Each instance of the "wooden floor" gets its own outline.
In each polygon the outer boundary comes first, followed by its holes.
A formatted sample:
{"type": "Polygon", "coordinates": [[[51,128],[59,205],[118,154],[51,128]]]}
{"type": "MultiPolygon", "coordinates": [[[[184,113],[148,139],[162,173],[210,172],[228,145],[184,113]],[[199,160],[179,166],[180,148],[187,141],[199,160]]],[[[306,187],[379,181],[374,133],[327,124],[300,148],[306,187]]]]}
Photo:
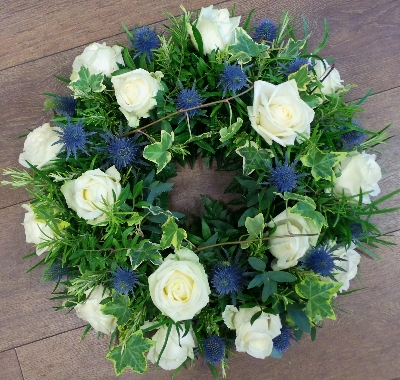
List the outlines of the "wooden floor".
{"type": "MultiPolygon", "coordinates": [[[[181,0],[50,0],[0,0],[0,139],[1,169],[16,165],[24,141],[17,138],[29,127],[36,127],[49,120],[51,114],[43,110],[44,92],[65,93],[65,89],[53,77],[54,73],[68,78],[73,60],[90,42],[127,43],[121,30],[121,21],[130,26],[149,24],[159,26],[165,18],[163,10],[179,15],[181,0]]],[[[21,260],[32,249],[26,244],[22,224],[24,211],[20,205],[30,199],[25,191],[0,186],[0,380],[71,380],[108,380],[114,378],[112,364],[104,358],[108,344],[91,332],[83,343],[79,341],[85,325],[73,314],[54,313],[52,309],[55,304],[48,300],[52,285],[39,283],[40,270],[24,274],[38,259],[21,260]]],[[[229,360],[228,379],[333,380],[387,380],[400,379],[400,246],[378,250],[382,260],[375,261],[363,256],[360,270],[361,280],[353,283],[353,287],[366,287],[364,291],[341,298],[337,321],[325,323],[318,333],[317,342],[312,342],[307,338],[292,347],[281,360],[259,360],[246,355],[237,355],[229,360]]],[[[268,17],[276,20],[284,9],[305,15],[309,21],[314,46],[320,41],[324,17],[329,21],[330,35],[328,46],[321,54],[325,57],[337,57],[336,66],[345,82],[359,84],[350,94],[349,100],[358,99],[372,86],[373,94],[365,104],[366,111],[361,120],[364,127],[376,130],[391,122],[394,137],[378,156],[385,173],[381,182],[383,194],[400,187],[400,73],[400,0],[281,0],[277,1],[255,0],[237,0],[237,13],[246,15],[250,9],[257,8],[257,17],[268,17]]],[[[200,360],[192,369],[180,373],[176,379],[212,379],[206,365],[200,360]]],[[[171,378],[172,373],[153,369],[148,374],[140,376],[127,371],[119,378],[151,380],[171,378]]],[[[399,231],[400,217],[398,213],[378,219],[384,232],[399,231]]],[[[206,0],[187,0],[184,5],[190,10],[209,5],[206,0]]],[[[218,7],[232,7],[235,1],[220,1],[218,7]]],[[[387,206],[400,204],[398,198],[387,202],[387,206]]],[[[202,183],[198,171],[192,183],[202,183]]],[[[400,233],[394,232],[394,240],[400,243],[400,233]]]]}

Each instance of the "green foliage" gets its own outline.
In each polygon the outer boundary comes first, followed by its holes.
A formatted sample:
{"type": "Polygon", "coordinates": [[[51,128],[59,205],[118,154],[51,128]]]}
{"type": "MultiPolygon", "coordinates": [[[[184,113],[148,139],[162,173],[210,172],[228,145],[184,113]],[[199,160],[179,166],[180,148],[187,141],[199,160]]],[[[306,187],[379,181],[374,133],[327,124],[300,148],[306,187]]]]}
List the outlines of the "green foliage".
{"type": "Polygon", "coordinates": [[[185,230],[181,228],[179,228],[175,221],[175,219],[169,216],[167,220],[161,227],[162,231],[162,235],[160,243],[160,247],[163,249],[170,247],[172,245],[176,249],[180,249],[183,240],[187,238],[187,234],[185,230]]]}
{"type": "Polygon", "coordinates": [[[267,55],[266,51],[267,47],[264,43],[260,44],[256,43],[246,32],[245,30],[239,27],[235,31],[235,43],[229,46],[228,51],[233,57],[231,58],[237,60],[241,64],[246,64],[250,62],[252,58],[260,56],[266,57],[267,55]]]}
{"type": "Polygon", "coordinates": [[[132,316],[132,312],[129,307],[130,302],[128,297],[121,294],[116,293],[113,297],[112,301],[108,302],[104,305],[103,305],[101,309],[104,314],[110,315],[114,316],[117,320],[118,325],[122,325],[128,322],[132,316]]]}
{"type": "Polygon", "coordinates": [[[165,131],[161,131],[161,141],[150,145],[146,146],[143,152],[143,156],[148,160],[155,163],[157,166],[157,174],[162,171],[165,167],[171,160],[171,153],[167,150],[171,148],[174,139],[174,135],[172,132],[171,134],[165,131]]]}
{"type": "Polygon", "coordinates": [[[82,96],[91,92],[102,92],[106,88],[103,82],[103,74],[90,74],[89,69],[82,65],[78,73],[79,78],[77,80],[70,83],[70,88],[74,91],[75,95],[82,96]]]}

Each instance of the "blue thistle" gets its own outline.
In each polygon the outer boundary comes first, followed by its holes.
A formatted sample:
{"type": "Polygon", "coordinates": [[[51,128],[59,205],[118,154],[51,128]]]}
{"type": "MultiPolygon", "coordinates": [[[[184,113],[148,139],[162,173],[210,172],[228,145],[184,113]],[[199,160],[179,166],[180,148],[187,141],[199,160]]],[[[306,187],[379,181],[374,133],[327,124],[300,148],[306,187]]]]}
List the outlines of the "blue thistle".
{"type": "Polygon", "coordinates": [[[57,95],[45,101],[45,105],[46,109],[53,109],[57,114],[65,116],[72,116],[75,114],[76,108],[76,100],[71,96],[61,96],[57,95]]]}
{"type": "MultiPolygon", "coordinates": [[[[203,104],[205,100],[196,90],[195,85],[190,89],[183,89],[179,92],[175,101],[177,106],[178,110],[188,109],[193,107],[197,107],[203,104]]],[[[200,113],[200,109],[197,108],[186,112],[189,117],[193,116],[200,113]]]]}
{"type": "Polygon", "coordinates": [[[71,153],[73,153],[76,160],[77,157],[77,151],[82,151],[86,154],[89,155],[86,149],[85,145],[90,143],[86,137],[90,136],[96,133],[94,132],[85,132],[83,127],[85,122],[81,119],[76,123],[72,123],[69,117],[67,117],[67,125],[62,124],[57,122],[54,123],[61,128],[61,131],[55,130],[56,133],[60,135],[60,139],[51,145],[59,144],[59,143],[63,144],[62,149],[67,149],[67,161],[71,153]]]}
{"type": "Polygon", "coordinates": [[[225,341],[220,337],[216,335],[212,335],[203,341],[203,345],[204,351],[205,361],[213,365],[217,365],[224,359],[225,355],[225,341]]]}
{"type": "Polygon", "coordinates": [[[296,159],[292,164],[288,165],[288,157],[287,155],[283,164],[279,160],[275,159],[275,168],[273,168],[269,162],[265,162],[270,171],[269,177],[269,181],[262,183],[272,185],[277,187],[278,192],[282,193],[286,192],[290,192],[298,186],[298,182],[299,178],[306,176],[308,174],[299,174],[295,169],[295,165],[299,162],[296,159]]]}
{"type": "Polygon", "coordinates": [[[354,121],[351,123],[353,124],[355,128],[353,129],[345,127],[342,127],[339,129],[348,131],[340,135],[340,137],[342,141],[342,148],[347,149],[351,149],[358,146],[364,141],[366,137],[366,133],[363,132],[363,127],[359,125],[354,121]]]}
{"type": "Polygon", "coordinates": [[[339,267],[335,265],[334,261],[346,261],[346,260],[333,255],[332,252],[338,248],[338,246],[331,247],[330,249],[328,244],[324,244],[326,245],[321,245],[311,248],[309,252],[304,257],[300,259],[303,265],[301,266],[308,270],[311,270],[315,273],[320,275],[324,277],[330,277],[332,280],[337,281],[332,274],[335,270],[345,271],[344,269],[339,267]]]}
{"type": "Polygon", "coordinates": [[[361,223],[357,222],[355,222],[350,225],[350,231],[352,236],[352,240],[358,241],[358,238],[363,237],[365,236],[365,232],[363,230],[361,223]]]}
{"type": "Polygon", "coordinates": [[[113,287],[117,293],[126,294],[133,290],[138,284],[138,276],[135,271],[119,267],[113,272],[112,284],[113,282],[113,287]]]}
{"type": "Polygon", "coordinates": [[[284,325],[283,325],[281,329],[281,333],[277,337],[273,338],[273,348],[281,355],[287,348],[291,347],[291,340],[296,340],[294,335],[293,333],[293,329],[289,328],[284,325]]]}
{"type": "Polygon", "coordinates": [[[68,268],[62,266],[62,260],[58,259],[49,267],[45,270],[42,276],[42,281],[47,282],[51,282],[55,281],[57,282],[61,281],[63,277],[68,277],[69,273],[68,268]]]}
{"type": "Polygon", "coordinates": [[[268,19],[263,19],[256,26],[252,36],[255,41],[259,43],[262,41],[266,41],[270,46],[271,43],[276,37],[277,28],[275,24],[272,20],[268,19]]]}
{"type": "Polygon", "coordinates": [[[146,26],[142,26],[144,27],[133,29],[132,32],[134,37],[130,39],[132,43],[133,48],[137,51],[136,57],[145,54],[149,62],[153,55],[153,50],[160,47],[160,42],[157,35],[154,30],[152,30],[146,26]]]}
{"type": "Polygon", "coordinates": [[[284,73],[287,75],[294,73],[300,70],[301,67],[307,64],[308,64],[309,68],[307,69],[311,70],[312,66],[309,64],[309,60],[306,58],[297,57],[291,61],[286,65],[284,65],[280,63],[279,64],[283,69],[284,73]]]}
{"type": "Polygon", "coordinates": [[[213,276],[211,281],[215,289],[218,294],[223,296],[229,294],[236,293],[240,290],[242,286],[244,281],[243,274],[243,270],[235,264],[226,261],[216,265],[214,269],[213,276]]]}
{"type": "Polygon", "coordinates": [[[119,172],[124,169],[136,165],[145,165],[146,163],[141,159],[142,155],[141,146],[145,145],[145,143],[137,143],[136,141],[140,134],[136,134],[133,138],[129,137],[117,137],[107,130],[106,133],[99,135],[104,139],[107,144],[105,147],[98,147],[94,149],[104,152],[108,155],[108,159],[104,166],[114,165],[119,172]]]}
{"type": "Polygon", "coordinates": [[[247,82],[247,77],[242,68],[236,62],[232,65],[225,63],[224,68],[220,76],[220,84],[223,89],[223,97],[227,91],[231,91],[235,93],[240,90],[244,87],[248,87],[247,82]]]}

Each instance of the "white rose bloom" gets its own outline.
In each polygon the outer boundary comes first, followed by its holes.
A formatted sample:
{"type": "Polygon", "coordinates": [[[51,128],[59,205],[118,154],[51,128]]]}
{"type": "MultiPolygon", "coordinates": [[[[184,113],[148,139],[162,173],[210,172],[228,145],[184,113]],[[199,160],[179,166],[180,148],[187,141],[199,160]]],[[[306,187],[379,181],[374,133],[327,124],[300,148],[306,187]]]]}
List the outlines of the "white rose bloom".
{"type": "Polygon", "coordinates": [[[104,287],[100,285],[90,289],[85,292],[86,296],[90,295],[88,299],[84,302],[77,304],[74,308],[78,317],[88,322],[96,331],[101,332],[108,335],[112,333],[115,329],[117,325],[116,318],[110,315],[103,314],[101,310],[102,305],[99,303],[104,299],[110,296],[110,291],[108,290],[104,291],[104,287]]]}
{"type": "Polygon", "coordinates": [[[128,121],[129,126],[133,128],[139,125],[139,119],[143,117],[149,117],[149,111],[155,107],[156,101],[154,98],[162,87],[160,82],[163,74],[160,72],[151,73],[143,69],[137,69],[126,73],[112,77],[111,80],[115,90],[117,101],[120,106],[120,110],[124,115],[128,121]]]}
{"type": "MultiPolygon", "coordinates": [[[[215,49],[223,50],[228,45],[234,42],[235,34],[235,30],[239,25],[241,16],[229,18],[230,14],[227,9],[213,9],[213,5],[208,6],[210,7],[202,8],[196,24],[197,29],[201,35],[203,43],[203,50],[204,54],[210,54],[215,49]]],[[[194,45],[197,49],[197,44],[194,38],[190,23],[188,26],[188,32],[194,45]]]]}
{"type": "Polygon", "coordinates": [[[272,269],[275,271],[281,270],[296,266],[300,258],[303,257],[311,245],[315,246],[318,239],[318,235],[314,236],[301,236],[279,237],[289,235],[289,232],[293,234],[318,234],[319,231],[315,224],[309,219],[295,214],[290,213],[291,208],[289,207],[274,218],[266,225],[272,229],[275,225],[277,226],[276,231],[271,235],[272,239],[268,240],[270,252],[275,258],[271,264],[272,269]]]}
{"type": "Polygon", "coordinates": [[[279,315],[268,314],[263,312],[251,325],[250,321],[254,314],[261,310],[258,306],[251,308],[242,308],[234,317],[234,323],[236,330],[236,339],[235,341],[237,352],[246,352],[253,357],[263,359],[271,354],[273,346],[273,342],[272,339],[279,335],[280,335],[282,326],[279,315]]]}
{"type": "Polygon", "coordinates": [[[157,308],[176,322],[193,318],[195,314],[208,304],[209,300],[210,289],[207,276],[202,265],[200,263],[197,255],[192,251],[186,248],[182,248],[174,254],[169,255],[154,273],[150,275],[148,279],[150,294],[153,302],[157,308]]]}
{"type": "Polygon", "coordinates": [[[79,216],[87,220],[89,224],[95,224],[106,220],[106,216],[100,208],[104,208],[104,201],[110,204],[114,204],[114,195],[116,200],[121,192],[121,186],[119,182],[121,178],[120,174],[116,169],[114,165],[104,172],[99,169],[87,171],[75,180],[67,181],[61,186],[61,190],[66,200],[68,207],[76,211],[79,216]]]}
{"type": "Polygon", "coordinates": [[[72,81],[78,80],[78,73],[82,65],[83,66],[87,67],[92,75],[101,73],[110,78],[113,72],[119,69],[118,64],[124,65],[124,61],[122,55],[122,47],[115,45],[112,47],[106,46],[106,43],[101,44],[97,43],[93,43],[86,47],[81,55],[77,56],[74,61],[72,67],[72,73],[70,79],[72,81]]]}
{"type": "Polygon", "coordinates": [[[355,250],[356,247],[354,243],[351,243],[350,247],[346,248],[343,246],[331,252],[333,255],[347,261],[343,261],[335,260],[334,263],[335,265],[345,270],[343,271],[338,270],[334,272],[333,276],[338,282],[342,282],[343,284],[339,290],[339,292],[346,291],[348,290],[350,285],[350,281],[356,276],[361,257],[355,250]]]}
{"type": "Polygon", "coordinates": [[[293,78],[292,80],[276,85],[263,81],[256,81],[254,84],[254,95],[253,106],[248,106],[248,112],[252,127],[271,145],[273,140],[283,146],[289,145],[293,145],[295,140],[300,133],[309,138],[310,133],[310,125],[314,117],[314,111],[300,97],[296,82],[293,78]]]}
{"type": "MultiPolygon", "coordinates": [[[[313,68],[314,68],[317,78],[321,81],[329,72],[329,75],[323,80],[321,92],[326,95],[331,95],[343,87],[338,70],[334,68],[332,70],[329,64],[325,61],[317,60],[313,68]]],[[[319,89],[316,90],[319,91],[319,89]]]]}
{"type": "Polygon", "coordinates": [[[52,129],[49,123],[46,123],[41,126],[36,128],[28,134],[24,143],[23,151],[19,157],[19,163],[23,166],[29,168],[29,166],[26,161],[39,168],[56,158],[62,147],[62,144],[51,145],[59,140],[60,136],[52,129]]]}
{"type": "Polygon", "coordinates": [[[372,154],[353,152],[348,155],[341,161],[340,165],[335,168],[335,171],[338,175],[335,180],[333,189],[334,193],[340,196],[343,194],[349,197],[355,196],[355,201],[357,201],[360,190],[364,193],[362,196],[362,203],[367,204],[371,203],[370,196],[375,196],[380,193],[380,189],[377,183],[382,177],[380,166],[376,163],[374,154],[372,154]]]}
{"type": "MultiPolygon", "coordinates": [[[[31,207],[27,204],[23,204],[22,206],[27,212],[24,217],[24,221],[22,224],[25,230],[26,242],[29,243],[39,244],[52,239],[54,236],[53,230],[45,223],[41,221],[36,218],[34,212],[31,207]]],[[[36,254],[39,256],[51,248],[47,246],[42,248],[36,248],[36,254]]]]}
{"type": "MultiPolygon", "coordinates": [[[[197,342],[192,327],[190,329],[188,333],[183,337],[184,331],[178,332],[176,327],[172,326],[166,345],[159,362],[160,367],[166,370],[173,370],[180,366],[188,357],[194,360],[193,348],[197,347],[197,342]]],[[[157,342],[150,349],[146,358],[154,364],[157,363],[160,354],[164,345],[165,340],[167,336],[168,327],[162,326],[151,339],[157,342]]]]}
{"type": "Polygon", "coordinates": [[[226,305],[224,312],[222,313],[222,317],[226,326],[230,329],[235,329],[234,321],[234,317],[238,310],[235,306],[231,305],[226,305]]]}

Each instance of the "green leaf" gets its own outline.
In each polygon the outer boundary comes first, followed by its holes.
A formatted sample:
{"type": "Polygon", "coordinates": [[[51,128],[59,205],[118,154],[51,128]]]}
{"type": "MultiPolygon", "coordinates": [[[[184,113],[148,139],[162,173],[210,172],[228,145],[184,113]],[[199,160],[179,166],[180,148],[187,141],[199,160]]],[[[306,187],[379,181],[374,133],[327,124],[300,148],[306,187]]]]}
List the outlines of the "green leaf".
{"type": "Polygon", "coordinates": [[[128,220],[126,220],[126,223],[129,225],[127,226],[139,225],[143,219],[143,215],[142,217],[138,212],[131,212],[128,220]]]}
{"type": "Polygon", "coordinates": [[[91,75],[88,68],[82,65],[78,73],[79,77],[76,81],[70,83],[70,86],[74,92],[78,94],[83,93],[85,94],[91,92],[102,92],[106,87],[102,84],[103,78],[103,74],[95,74],[91,75]]]}
{"type": "Polygon", "coordinates": [[[264,44],[259,44],[254,41],[247,33],[243,28],[239,27],[235,29],[235,43],[229,46],[228,52],[234,56],[237,61],[241,64],[245,64],[251,61],[252,57],[257,57],[264,53],[266,58],[268,56],[265,54],[268,47],[264,44]]]}
{"type": "Polygon", "coordinates": [[[264,280],[264,276],[261,272],[261,274],[259,274],[252,279],[248,285],[247,289],[251,289],[252,288],[257,287],[263,284],[264,280]]]}
{"type": "Polygon", "coordinates": [[[304,46],[306,42],[305,40],[298,40],[296,41],[292,39],[289,39],[285,48],[279,53],[279,57],[284,58],[290,58],[294,59],[298,54],[299,52],[304,46]]]}
{"type": "Polygon", "coordinates": [[[302,202],[298,202],[297,204],[290,209],[290,213],[293,214],[300,215],[311,220],[316,226],[320,232],[323,225],[327,226],[328,228],[328,224],[325,218],[319,211],[315,211],[314,208],[307,203],[302,202]]]}
{"type": "Polygon", "coordinates": [[[324,153],[317,148],[313,146],[306,155],[301,157],[301,160],[304,165],[312,168],[311,172],[316,181],[320,179],[331,180],[331,178],[335,178],[335,175],[333,171],[333,167],[337,165],[347,154],[346,152],[334,152],[324,153]]]}
{"type": "Polygon", "coordinates": [[[117,320],[117,324],[120,326],[126,323],[132,317],[132,313],[129,307],[129,298],[121,294],[117,293],[114,296],[112,301],[102,306],[101,309],[104,314],[114,316],[117,320]]]}
{"type": "Polygon", "coordinates": [[[297,277],[292,274],[284,271],[269,271],[271,272],[266,272],[264,275],[264,277],[275,281],[278,282],[292,282],[296,281],[297,277]]]}
{"type": "Polygon", "coordinates": [[[124,47],[123,52],[123,58],[125,63],[128,68],[133,70],[136,69],[136,66],[130,53],[128,48],[126,47],[124,47]]]}
{"type": "Polygon", "coordinates": [[[156,342],[153,341],[144,337],[142,331],[138,330],[130,336],[127,341],[113,348],[106,356],[106,358],[112,361],[114,365],[115,374],[118,376],[122,374],[126,368],[131,368],[134,372],[143,373],[147,370],[147,361],[144,355],[156,342]]]}
{"type": "Polygon", "coordinates": [[[310,107],[314,109],[315,108],[319,106],[323,103],[323,98],[320,96],[316,94],[312,94],[310,95],[305,92],[301,92],[300,95],[301,99],[310,107]]]}
{"type": "Polygon", "coordinates": [[[161,132],[161,141],[150,145],[146,146],[143,151],[143,157],[150,161],[155,163],[157,166],[157,174],[171,161],[171,155],[168,151],[169,148],[171,148],[173,140],[174,140],[174,136],[173,132],[169,133],[163,130],[161,132]]]}
{"type": "Polygon", "coordinates": [[[205,241],[207,241],[212,235],[210,228],[205,220],[202,217],[201,221],[202,227],[202,234],[205,241]]]}
{"type": "Polygon", "coordinates": [[[294,73],[292,73],[288,76],[288,80],[294,79],[296,81],[297,85],[299,91],[306,91],[307,89],[307,85],[311,80],[310,76],[308,74],[308,64],[304,64],[298,71],[294,73]]]}
{"type": "Polygon", "coordinates": [[[267,279],[264,275],[264,286],[262,292],[262,302],[266,302],[266,301],[270,295],[277,293],[277,282],[268,278],[267,279]]]}
{"type": "Polygon", "coordinates": [[[249,234],[249,239],[254,239],[259,238],[264,229],[264,217],[262,213],[260,213],[254,217],[253,218],[248,216],[245,221],[245,226],[249,234]]]}
{"type": "Polygon", "coordinates": [[[168,217],[168,220],[163,224],[161,228],[163,233],[161,238],[160,245],[162,249],[166,249],[172,245],[175,249],[179,249],[183,240],[187,238],[187,234],[185,230],[181,228],[179,228],[175,221],[175,219],[171,217],[168,217]]]}
{"type": "Polygon", "coordinates": [[[201,56],[205,55],[204,54],[203,43],[202,37],[199,31],[195,25],[191,25],[193,34],[194,37],[197,45],[198,50],[201,56]]]}
{"type": "Polygon", "coordinates": [[[294,193],[289,192],[285,192],[281,197],[285,200],[293,200],[302,202],[308,205],[314,209],[316,208],[316,205],[313,199],[307,196],[302,195],[294,193]]]}
{"type": "Polygon", "coordinates": [[[296,285],[295,286],[295,292],[301,297],[308,300],[305,310],[306,314],[312,321],[317,322],[325,318],[336,319],[336,317],[331,305],[331,301],[333,296],[343,284],[340,282],[328,282],[320,281],[315,277],[308,277],[296,285]]]}
{"type": "Polygon", "coordinates": [[[236,153],[243,158],[243,174],[248,175],[252,173],[256,169],[265,170],[266,167],[265,162],[270,156],[271,158],[271,153],[267,150],[263,149],[259,149],[256,143],[252,141],[251,142],[247,141],[246,144],[236,149],[236,153]]]}
{"type": "Polygon", "coordinates": [[[258,258],[254,257],[250,257],[249,256],[248,261],[252,268],[253,268],[256,270],[261,272],[265,270],[266,266],[266,263],[262,260],[258,258]]]}
{"type": "Polygon", "coordinates": [[[129,249],[127,255],[130,259],[133,269],[136,269],[141,263],[145,261],[149,261],[156,265],[160,265],[162,262],[162,257],[159,251],[161,247],[157,244],[153,243],[148,240],[142,240],[139,244],[135,245],[132,249],[129,249]]]}
{"type": "Polygon", "coordinates": [[[299,310],[289,309],[288,308],[288,313],[290,317],[297,326],[303,331],[309,334],[311,330],[311,326],[308,318],[306,314],[303,310],[297,309],[299,310]]]}
{"type": "Polygon", "coordinates": [[[239,130],[243,123],[243,121],[241,118],[237,118],[237,121],[229,126],[230,127],[225,127],[220,130],[220,141],[223,142],[224,142],[231,139],[239,130]]]}

